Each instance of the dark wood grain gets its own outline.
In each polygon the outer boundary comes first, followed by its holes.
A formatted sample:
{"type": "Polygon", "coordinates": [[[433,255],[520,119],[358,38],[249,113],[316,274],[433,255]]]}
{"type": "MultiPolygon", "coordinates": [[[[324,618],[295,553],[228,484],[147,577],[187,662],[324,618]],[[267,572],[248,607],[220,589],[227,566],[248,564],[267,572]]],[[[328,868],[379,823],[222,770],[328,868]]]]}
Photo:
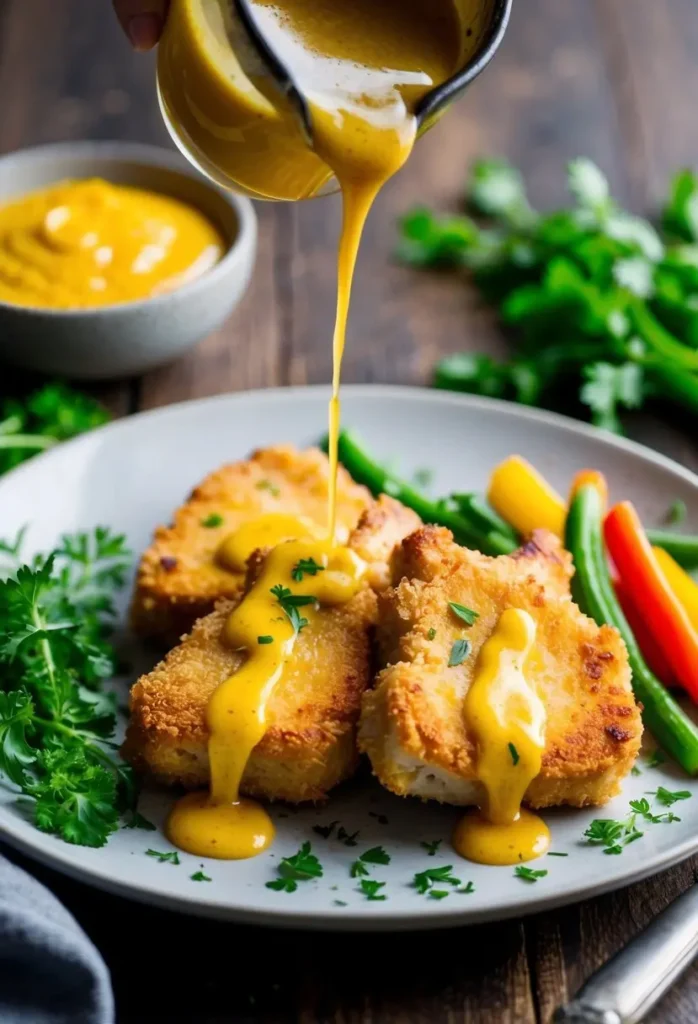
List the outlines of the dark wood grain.
{"type": "MultiPolygon", "coordinates": [[[[468,163],[481,153],[507,156],[524,169],[535,203],[549,207],[564,201],[564,162],[582,153],[600,162],[620,199],[645,212],[655,206],[672,171],[682,164],[697,164],[698,22],[695,0],[518,0],[508,38],[495,63],[454,110],[418,146],[407,168],[385,189],[369,222],[358,268],[345,370],[346,381],[425,382],[436,357],[461,349],[504,351],[502,335],[470,289],[453,277],[419,274],[391,263],[396,217],[418,201],[451,209],[457,205],[468,163]]],[[[35,865],[29,865],[73,911],[102,951],[112,971],[121,1024],[242,1022],[326,1024],[543,1024],[594,970],[695,879],[696,863],[690,862],[626,890],[519,922],[424,936],[323,936],[255,930],[188,919],[105,896],[35,865]]],[[[338,199],[297,205],[260,205],[260,242],[255,278],[246,297],[224,328],[180,361],[139,379],[99,389],[116,414],[230,390],[329,380],[334,293],[334,251],[340,216],[338,199]]],[[[65,138],[125,138],[168,144],[155,101],[153,58],[132,54],[111,17],[108,0],[0,0],[0,152],[65,138]]],[[[698,450],[692,437],[670,417],[635,421],[635,436],[696,467],[698,450]]],[[[690,969],[651,1017],[652,1024],[691,1024],[698,1019],[698,967],[690,969]]],[[[31,383],[1,369],[3,390],[31,383]]]]}

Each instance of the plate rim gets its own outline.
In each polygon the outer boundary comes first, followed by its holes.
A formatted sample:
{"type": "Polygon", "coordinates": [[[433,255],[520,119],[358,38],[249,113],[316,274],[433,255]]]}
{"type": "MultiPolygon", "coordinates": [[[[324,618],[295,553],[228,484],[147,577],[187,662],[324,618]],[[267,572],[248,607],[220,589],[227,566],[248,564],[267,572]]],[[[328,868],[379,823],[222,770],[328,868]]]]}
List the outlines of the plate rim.
{"type": "MultiPolygon", "coordinates": [[[[107,868],[72,863],[70,845],[37,831],[44,841],[38,846],[17,831],[12,818],[2,822],[2,840],[29,857],[82,883],[142,903],[209,918],[275,927],[333,931],[355,931],[428,930],[504,920],[565,906],[628,886],[676,865],[698,851],[698,834],[630,870],[621,877],[606,877],[593,886],[582,884],[557,894],[533,893],[492,913],[486,908],[471,911],[461,906],[440,906],[437,912],[426,915],[410,908],[386,911],[376,918],[347,908],[338,914],[288,907],[256,909],[221,905],[217,900],[194,895],[159,892],[136,880],[124,882],[111,878],[107,868]]],[[[396,399],[492,410],[512,419],[530,421],[570,435],[577,435],[631,454],[677,475],[698,492],[698,474],[665,455],[629,439],[605,431],[565,415],[492,398],[411,385],[347,384],[342,389],[343,398],[396,399]]],[[[328,397],[331,389],[323,384],[257,389],[191,399],[124,416],[32,458],[4,475],[0,481],[0,492],[27,473],[35,472],[37,463],[68,455],[103,434],[136,429],[153,418],[176,418],[188,410],[214,406],[272,403],[280,398],[294,400],[310,395],[328,397]]]]}

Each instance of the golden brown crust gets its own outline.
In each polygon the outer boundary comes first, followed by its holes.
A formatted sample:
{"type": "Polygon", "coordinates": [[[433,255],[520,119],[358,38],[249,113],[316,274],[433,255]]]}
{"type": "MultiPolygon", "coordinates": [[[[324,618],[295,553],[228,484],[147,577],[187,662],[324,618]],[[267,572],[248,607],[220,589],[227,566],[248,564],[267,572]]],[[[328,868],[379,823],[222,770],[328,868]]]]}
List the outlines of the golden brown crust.
{"type": "MultiPolygon", "coordinates": [[[[377,598],[369,585],[342,608],[322,608],[314,627],[300,632],[292,663],[277,686],[268,704],[268,730],[252,754],[243,781],[243,791],[251,795],[295,802],[322,799],[331,787],[352,774],[357,764],[356,731],[362,694],[371,679],[371,634],[376,618],[377,598]]],[[[237,602],[225,599],[207,616],[196,623],[191,632],[160,664],[136,683],[131,692],[131,719],[123,752],[128,761],[166,783],[180,783],[193,788],[208,781],[206,707],[213,690],[239,667],[242,655],[229,649],[222,640],[223,622],[237,602]]],[[[390,499],[369,506],[348,543],[363,557],[386,562],[393,548],[415,524],[412,514],[404,516],[402,506],[390,499]]],[[[248,586],[252,584],[262,556],[255,554],[249,562],[248,586]]]]}
{"type": "MultiPolygon", "coordinates": [[[[235,528],[256,515],[275,511],[306,516],[321,524],[326,521],[329,469],[327,457],[317,449],[299,451],[289,445],[257,451],[247,460],[225,466],[211,474],[193,491],[186,503],[175,511],[172,525],[157,527],[152,543],[141,558],[131,609],[131,619],[134,630],[144,636],[152,636],[172,644],[202,616],[208,614],[221,598],[236,598],[243,589],[244,575],[231,572],[216,563],[214,555],[223,538],[235,528]],[[221,516],[222,522],[218,526],[206,527],[201,524],[211,515],[221,516]]],[[[338,477],[338,522],[347,535],[371,501],[368,491],[355,483],[341,466],[338,477]]]]}
{"type": "MultiPolygon", "coordinates": [[[[523,608],[536,619],[538,659],[535,678],[548,713],[543,769],[528,791],[527,801],[537,807],[561,803],[577,805],[602,802],[617,792],[619,781],[629,771],[639,749],[642,730],[639,710],[633,697],[626,649],[616,629],[598,626],[575,606],[569,594],[570,560],[553,536],[541,532],[516,555],[492,558],[458,547],[447,530],[427,526],[408,537],[392,560],[397,585],[379,597],[379,647],[384,668],[377,678],[375,689],[364,696],[359,746],[369,754],[376,774],[387,787],[403,795],[420,787],[420,770],[426,766],[445,776],[444,793],[468,792],[462,784],[475,782],[475,747],[462,713],[463,700],[472,681],[477,654],[505,608],[523,608]],[[453,641],[464,634],[462,624],[448,609],[448,601],[460,602],[480,613],[473,627],[466,631],[473,650],[461,666],[447,667],[453,641]]],[[[472,802],[468,796],[451,802],[472,802]]]]}

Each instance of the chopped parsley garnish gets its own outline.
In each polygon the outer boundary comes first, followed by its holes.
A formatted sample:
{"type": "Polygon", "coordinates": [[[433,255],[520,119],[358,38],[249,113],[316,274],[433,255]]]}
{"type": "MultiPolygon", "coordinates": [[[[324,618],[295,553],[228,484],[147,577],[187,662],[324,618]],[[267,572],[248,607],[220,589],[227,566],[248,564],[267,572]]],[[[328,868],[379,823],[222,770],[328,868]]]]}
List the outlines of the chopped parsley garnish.
{"type": "Polygon", "coordinates": [[[267,491],[274,497],[278,497],[281,493],[279,488],[267,479],[261,479],[256,485],[256,489],[267,491]]]}
{"type": "Polygon", "coordinates": [[[317,857],[313,854],[310,842],[306,841],[295,855],[282,859],[277,866],[279,878],[266,883],[266,887],[278,891],[282,891],[291,893],[296,891],[298,881],[306,881],[323,876],[323,869],[317,857]]]}
{"type": "Polygon", "coordinates": [[[467,881],[466,885],[456,890],[458,893],[465,894],[471,894],[475,891],[475,887],[472,881],[467,881]]]}
{"type": "Polygon", "coordinates": [[[293,567],[291,575],[294,581],[299,582],[303,580],[304,574],[315,577],[317,573],[325,570],[325,567],[320,565],[312,558],[306,559],[302,559],[293,567]]]}
{"type": "Polygon", "coordinates": [[[332,902],[334,906],[342,907],[346,907],[347,903],[346,902],[341,900],[336,899],[332,902]]]}
{"type": "Polygon", "coordinates": [[[668,523],[672,525],[677,525],[685,520],[687,513],[687,507],[685,502],[680,499],[676,499],[671,505],[668,510],[666,518],[668,523]]]}
{"type": "Polygon", "coordinates": [[[428,893],[429,898],[440,900],[448,896],[450,891],[446,890],[439,890],[431,889],[428,893]]]}
{"type": "Polygon", "coordinates": [[[190,876],[190,880],[197,882],[210,882],[213,880],[202,871],[200,870],[190,876]]]}
{"type": "Polygon", "coordinates": [[[357,840],[360,833],[358,830],[351,834],[346,831],[343,826],[340,826],[337,832],[337,839],[348,847],[355,847],[357,844],[357,840]]]}
{"type": "Polygon", "coordinates": [[[294,595],[291,590],[277,583],[270,591],[277,600],[281,608],[287,617],[294,631],[298,633],[308,624],[308,620],[300,615],[299,608],[310,605],[315,605],[317,601],[316,597],[303,595],[294,595]]]}
{"type": "Polygon", "coordinates": [[[460,619],[465,622],[467,626],[473,626],[479,617],[479,613],[463,605],[453,602],[449,602],[449,607],[454,614],[460,619]]]}
{"type": "Polygon", "coordinates": [[[136,828],[148,831],[155,831],[157,827],[137,811],[132,811],[128,819],[122,826],[129,829],[136,828]]]}
{"type": "Polygon", "coordinates": [[[386,894],[379,894],[379,891],[384,887],[386,883],[368,879],[362,879],[360,882],[360,890],[365,897],[370,901],[383,901],[387,899],[386,894]]]}
{"type": "Polygon", "coordinates": [[[274,637],[271,635],[261,635],[257,637],[257,643],[260,645],[268,645],[274,643],[274,637]]]}
{"type": "Polygon", "coordinates": [[[547,856],[558,857],[565,857],[569,856],[569,854],[565,852],[548,851],[547,856]]]}
{"type": "Polygon", "coordinates": [[[223,517],[217,513],[213,513],[201,520],[201,526],[208,528],[215,528],[221,525],[224,521],[223,517]]]}
{"type": "Polygon", "coordinates": [[[317,825],[313,826],[313,831],[322,837],[326,839],[330,838],[335,828],[338,824],[338,821],[332,821],[328,826],[317,825]]]}
{"type": "Polygon", "coordinates": [[[421,846],[426,850],[429,856],[434,856],[437,852],[443,840],[439,839],[431,842],[421,842],[421,846]]]}
{"type": "Polygon", "coordinates": [[[612,818],[595,818],[584,834],[584,840],[594,846],[604,846],[604,853],[619,854],[623,852],[623,847],[640,839],[645,835],[636,827],[636,814],[631,814],[624,821],[617,821],[612,818]]]}
{"type": "Polygon", "coordinates": [[[512,760],[514,766],[516,766],[520,760],[520,756],[514,744],[510,742],[508,743],[508,747],[512,760]]]}
{"type": "Polygon", "coordinates": [[[642,773],[638,766],[637,765],[633,765],[631,769],[631,775],[636,776],[640,776],[642,773]]]}
{"type": "Polygon", "coordinates": [[[453,868],[452,864],[437,868],[431,868],[414,875],[412,884],[419,894],[424,894],[434,887],[434,883],[445,883],[454,886],[459,886],[462,881],[451,874],[453,868]]]}
{"type": "Polygon", "coordinates": [[[548,872],[546,869],[531,869],[524,865],[518,865],[514,872],[515,876],[527,882],[532,883],[536,882],[541,878],[547,876],[548,872]]]}
{"type": "Polygon", "coordinates": [[[669,791],[664,787],[660,786],[654,794],[659,802],[665,806],[672,806],[674,803],[691,798],[692,794],[688,791],[669,791]]]}
{"type": "Polygon", "coordinates": [[[658,748],[647,756],[647,767],[653,768],[665,763],[666,757],[661,749],[658,748]]]}
{"type": "Polygon", "coordinates": [[[157,859],[159,863],[170,863],[176,866],[180,865],[180,860],[177,851],[162,852],[151,849],[147,849],[146,855],[157,859]]]}
{"type": "Polygon", "coordinates": [[[430,628],[427,634],[427,638],[429,641],[433,641],[438,633],[434,627],[430,628]]]}
{"type": "Polygon", "coordinates": [[[453,667],[460,665],[470,653],[471,645],[469,641],[464,639],[458,639],[453,643],[449,657],[448,666],[453,667]]]}
{"type": "Polygon", "coordinates": [[[391,859],[389,855],[382,846],[377,846],[366,851],[351,865],[350,874],[353,878],[369,875],[369,868],[365,865],[388,865],[391,859]]]}

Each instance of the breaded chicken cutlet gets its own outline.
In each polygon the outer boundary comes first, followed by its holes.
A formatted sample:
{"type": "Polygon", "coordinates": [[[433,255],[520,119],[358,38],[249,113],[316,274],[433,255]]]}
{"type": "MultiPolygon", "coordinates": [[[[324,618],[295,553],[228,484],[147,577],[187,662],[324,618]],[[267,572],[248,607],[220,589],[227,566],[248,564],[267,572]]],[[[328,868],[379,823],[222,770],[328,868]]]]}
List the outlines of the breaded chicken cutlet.
{"type": "Polygon", "coordinates": [[[527,610],[537,623],[535,684],[546,708],[545,747],[541,771],[527,790],[525,802],[534,809],[565,804],[576,806],[600,804],[615,795],[638,754],[642,732],[640,713],[631,688],[629,663],[624,643],[615,628],[598,626],[571,601],[569,581],[573,572],[571,558],[552,535],[539,530],[528,544],[514,555],[491,558],[458,546],[448,530],[426,526],[407,538],[394,556],[393,587],[379,596],[378,641],[382,668],[374,689],[364,695],[358,743],[384,786],[399,795],[412,795],[458,805],[481,804],[485,790],[476,778],[476,746],[463,715],[464,699],[473,679],[478,654],[506,607],[527,610]],[[473,648],[461,664],[449,668],[449,657],[454,640],[466,636],[473,648]],[[449,608],[449,601],[461,604],[479,613],[475,623],[468,630],[449,608]]]}
{"type": "MultiPolygon", "coordinates": [[[[297,450],[289,445],[256,451],[249,459],[225,466],[211,474],[195,488],[188,500],[175,511],[172,525],[157,527],[153,542],[141,558],[131,609],[132,627],[142,636],[156,637],[172,645],[202,616],[208,614],[221,598],[235,599],[241,592],[244,584],[244,572],[232,572],[217,561],[216,552],[223,539],[244,523],[264,513],[281,513],[306,517],[321,526],[326,524],[329,480],[328,458],[319,449],[297,450]]],[[[337,510],[338,538],[346,539],[372,501],[369,491],[355,482],[340,465],[338,472],[337,510]]]]}
{"type": "MultiPolygon", "coordinates": [[[[349,547],[370,564],[365,587],[344,606],[321,609],[314,624],[300,633],[290,662],[267,705],[268,730],[251,755],[242,782],[242,792],[252,796],[296,802],[322,799],[334,785],[353,774],[358,761],[356,734],[362,695],[372,677],[371,635],[376,619],[377,600],[375,590],[388,581],[388,561],[396,545],[421,524],[416,514],[385,495],[367,508],[349,539],[349,547]]],[[[131,690],[131,717],[123,754],[135,767],[168,784],[180,783],[190,788],[206,785],[209,775],[205,713],[212,691],[240,667],[244,655],[229,648],[223,641],[223,624],[237,602],[224,599],[214,612],[197,622],[192,631],[154,670],[140,679],[131,690]]],[[[263,554],[250,559],[247,587],[254,581],[263,554]]]]}

